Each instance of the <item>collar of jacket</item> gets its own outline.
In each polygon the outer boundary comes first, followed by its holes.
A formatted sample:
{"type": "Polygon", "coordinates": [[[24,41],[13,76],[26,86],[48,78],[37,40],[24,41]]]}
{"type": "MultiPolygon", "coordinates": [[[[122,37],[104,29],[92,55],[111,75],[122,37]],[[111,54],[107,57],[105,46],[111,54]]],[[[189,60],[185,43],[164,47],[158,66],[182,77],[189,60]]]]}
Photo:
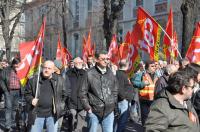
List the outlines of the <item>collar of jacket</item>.
{"type": "MultiPolygon", "coordinates": [[[[52,77],[51,79],[50,77],[50,81],[56,81],[57,79],[56,73],[55,75],[53,72],[52,77]]],[[[39,83],[42,83],[43,82],[42,78],[43,80],[43,76],[41,72],[40,74],[39,83]]]]}
{"type": "Polygon", "coordinates": [[[71,71],[77,74],[83,75],[84,74],[84,70],[82,69],[78,69],[74,67],[74,69],[73,67],[71,71]]]}
{"type": "Polygon", "coordinates": [[[181,109],[185,109],[190,110],[191,108],[191,102],[190,101],[186,101],[187,107],[187,108],[182,105],[175,99],[171,93],[166,90],[165,91],[166,95],[168,98],[169,103],[176,108],[181,109]]]}
{"type": "MultiPolygon", "coordinates": [[[[98,73],[102,74],[101,70],[99,69],[97,65],[95,65],[95,69],[96,69],[98,73]]],[[[107,74],[109,72],[109,68],[107,66],[106,68],[106,72],[103,74],[107,74]]]]}

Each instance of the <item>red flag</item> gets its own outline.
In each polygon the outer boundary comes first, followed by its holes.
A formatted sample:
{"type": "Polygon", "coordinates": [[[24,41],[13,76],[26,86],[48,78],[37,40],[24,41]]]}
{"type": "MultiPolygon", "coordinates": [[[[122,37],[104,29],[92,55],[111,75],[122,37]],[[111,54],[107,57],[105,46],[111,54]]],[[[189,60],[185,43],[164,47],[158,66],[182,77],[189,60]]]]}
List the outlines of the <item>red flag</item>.
{"type": "Polygon", "coordinates": [[[126,59],[129,51],[128,44],[132,43],[131,42],[131,33],[128,31],[126,34],[124,42],[126,42],[121,44],[120,43],[119,49],[119,53],[120,59],[126,59]]]}
{"type": "Polygon", "coordinates": [[[125,40],[124,42],[127,43],[131,43],[131,33],[129,31],[126,33],[125,40]]]}
{"type": "Polygon", "coordinates": [[[21,60],[19,68],[17,70],[17,74],[19,78],[22,85],[22,86],[26,86],[25,85],[29,77],[33,75],[37,69],[41,62],[42,53],[44,38],[45,26],[46,22],[46,18],[44,18],[42,26],[41,25],[40,31],[36,40],[34,41],[21,43],[19,46],[20,56],[21,54],[21,60]]]}
{"type": "Polygon", "coordinates": [[[186,56],[190,61],[191,62],[195,63],[200,64],[200,22],[199,22],[196,27],[196,29],[193,36],[191,41],[190,44],[190,45],[187,51],[186,56]]]}
{"type": "Polygon", "coordinates": [[[83,44],[82,53],[82,57],[85,63],[86,62],[87,62],[88,53],[87,50],[86,39],[84,35],[83,39],[83,43],[82,46],[83,44]]]}
{"type": "Polygon", "coordinates": [[[127,71],[126,71],[129,77],[132,77],[134,73],[134,72],[138,66],[138,63],[139,65],[141,59],[140,58],[137,47],[134,44],[130,43],[123,43],[120,45],[119,52],[120,50],[120,55],[121,59],[127,59],[129,63],[129,66],[127,71]]]}
{"type": "Polygon", "coordinates": [[[72,59],[72,55],[71,54],[67,49],[68,48],[62,48],[62,57],[63,55],[62,59],[63,65],[67,65],[68,62],[72,59]]]}
{"type": "Polygon", "coordinates": [[[159,24],[146,12],[145,11],[143,8],[139,7],[138,10],[137,18],[137,22],[139,25],[140,29],[142,32],[142,40],[140,41],[140,45],[141,49],[147,52],[152,60],[158,60],[159,58],[158,54],[159,50],[160,37],[161,29],[159,24]]]}
{"type": "Polygon", "coordinates": [[[142,36],[142,32],[140,27],[138,23],[136,23],[133,28],[132,32],[131,33],[131,43],[133,44],[138,48],[140,48],[139,41],[140,39],[141,41],[143,37],[142,36]]]}
{"type": "Polygon", "coordinates": [[[163,49],[165,57],[165,60],[169,62],[173,59],[176,59],[174,58],[175,56],[175,52],[177,52],[177,47],[176,40],[177,42],[177,37],[174,33],[173,22],[173,14],[172,7],[170,7],[170,13],[169,11],[168,21],[166,27],[166,32],[168,35],[168,37],[165,33],[163,40],[163,49]]]}
{"type": "Polygon", "coordinates": [[[86,44],[88,55],[92,55],[92,50],[91,37],[91,29],[90,29],[86,43],[86,44]]]}
{"type": "Polygon", "coordinates": [[[62,47],[60,38],[60,34],[58,37],[57,49],[56,56],[57,61],[58,60],[62,60],[62,47]]]}
{"type": "Polygon", "coordinates": [[[118,65],[119,57],[119,51],[117,42],[116,35],[113,35],[113,37],[111,43],[109,47],[108,53],[108,57],[109,57],[111,62],[117,65],[118,65]]]}

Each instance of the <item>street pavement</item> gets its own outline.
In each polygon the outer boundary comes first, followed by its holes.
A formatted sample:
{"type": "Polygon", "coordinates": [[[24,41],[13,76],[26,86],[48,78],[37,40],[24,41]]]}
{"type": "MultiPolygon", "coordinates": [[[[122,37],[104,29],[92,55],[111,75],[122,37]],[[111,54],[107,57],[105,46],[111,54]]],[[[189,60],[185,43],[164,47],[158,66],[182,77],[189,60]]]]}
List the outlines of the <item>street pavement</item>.
{"type": "MultiPolygon", "coordinates": [[[[126,128],[125,132],[142,132],[144,131],[142,126],[140,125],[142,124],[138,124],[131,121],[129,121],[126,127],[126,128]]],[[[5,127],[4,123],[5,125],[5,112],[3,107],[1,103],[0,104],[0,132],[4,132],[5,127]]],[[[68,132],[67,126],[66,124],[68,123],[64,122],[65,126],[64,124],[65,127],[62,129],[62,132],[68,132]]],[[[12,132],[26,132],[23,130],[19,131],[16,129],[12,132]]],[[[101,128],[99,128],[98,132],[101,132],[101,128]]]]}

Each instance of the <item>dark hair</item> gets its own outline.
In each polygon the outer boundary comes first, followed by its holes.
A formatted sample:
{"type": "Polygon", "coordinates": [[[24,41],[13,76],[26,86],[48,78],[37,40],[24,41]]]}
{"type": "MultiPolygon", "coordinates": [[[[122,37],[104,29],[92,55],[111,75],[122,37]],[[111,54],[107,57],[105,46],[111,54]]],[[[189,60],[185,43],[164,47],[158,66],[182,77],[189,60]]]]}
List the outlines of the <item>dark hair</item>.
{"type": "Polygon", "coordinates": [[[168,87],[166,89],[172,94],[174,94],[179,93],[182,87],[183,86],[188,85],[191,78],[192,79],[194,78],[192,73],[188,70],[186,69],[182,69],[184,70],[181,70],[171,75],[170,76],[168,82],[168,87]]]}
{"type": "Polygon", "coordinates": [[[102,50],[95,53],[95,55],[96,58],[99,58],[100,54],[107,54],[109,53],[105,50],[102,50]]]}
{"type": "Polygon", "coordinates": [[[150,60],[146,62],[145,65],[145,69],[147,70],[148,69],[150,64],[154,64],[155,62],[151,60],[150,60]]]}
{"type": "Polygon", "coordinates": [[[183,69],[190,71],[193,75],[195,78],[199,75],[197,74],[200,73],[200,65],[193,63],[189,64],[183,69]]]}
{"type": "Polygon", "coordinates": [[[12,63],[11,61],[11,66],[16,65],[14,64],[19,64],[20,62],[20,58],[13,58],[12,63]]]}
{"type": "Polygon", "coordinates": [[[119,64],[119,68],[122,68],[127,66],[128,62],[127,60],[122,61],[124,60],[120,60],[119,64]]]}

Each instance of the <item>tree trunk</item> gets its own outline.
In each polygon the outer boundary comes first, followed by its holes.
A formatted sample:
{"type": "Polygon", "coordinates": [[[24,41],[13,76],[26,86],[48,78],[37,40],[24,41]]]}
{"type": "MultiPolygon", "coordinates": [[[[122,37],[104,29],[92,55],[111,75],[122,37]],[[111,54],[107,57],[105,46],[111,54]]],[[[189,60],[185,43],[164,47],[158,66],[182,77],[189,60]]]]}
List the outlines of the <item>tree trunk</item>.
{"type": "Polygon", "coordinates": [[[125,5],[125,0],[103,0],[104,4],[104,25],[103,23],[104,36],[106,40],[106,48],[108,51],[110,43],[113,35],[117,33],[117,24],[120,13],[123,9],[124,3],[125,5]]]}
{"type": "Polygon", "coordinates": [[[9,36],[10,28],[9,29],[10,24],[10,20],[6,19],[8,20],[2,20],[2,31],[5,44],[6,52],[6,57],[9,62],[10,59],[11,50],[10,52],[11,49],[11,40],[9,38],[10,34],[9,36]]]}
{"type": "Polygon", "coordinates": [[[181,9],[183,16],[183,23],[182,40],[182,44],[181,53],[182,57],[185,57],[185,55],[187,51],[189,45],[193,35],[193,34],[196,24],[199,11],[198,13],[198,7],[199,5],[197,4],[199,0],[183,0],[182,7],[181,5],[181,9]]]}
{"type": "Polygon", "coordinates": [[[63,36],[63,41],[64,47],[68,48],[67,47],[67,37],[66,24],[65,18],[66,10],[67,6],[66,8],[66,1],[64,0],[62,2],[62,22],[63,36]]]}

